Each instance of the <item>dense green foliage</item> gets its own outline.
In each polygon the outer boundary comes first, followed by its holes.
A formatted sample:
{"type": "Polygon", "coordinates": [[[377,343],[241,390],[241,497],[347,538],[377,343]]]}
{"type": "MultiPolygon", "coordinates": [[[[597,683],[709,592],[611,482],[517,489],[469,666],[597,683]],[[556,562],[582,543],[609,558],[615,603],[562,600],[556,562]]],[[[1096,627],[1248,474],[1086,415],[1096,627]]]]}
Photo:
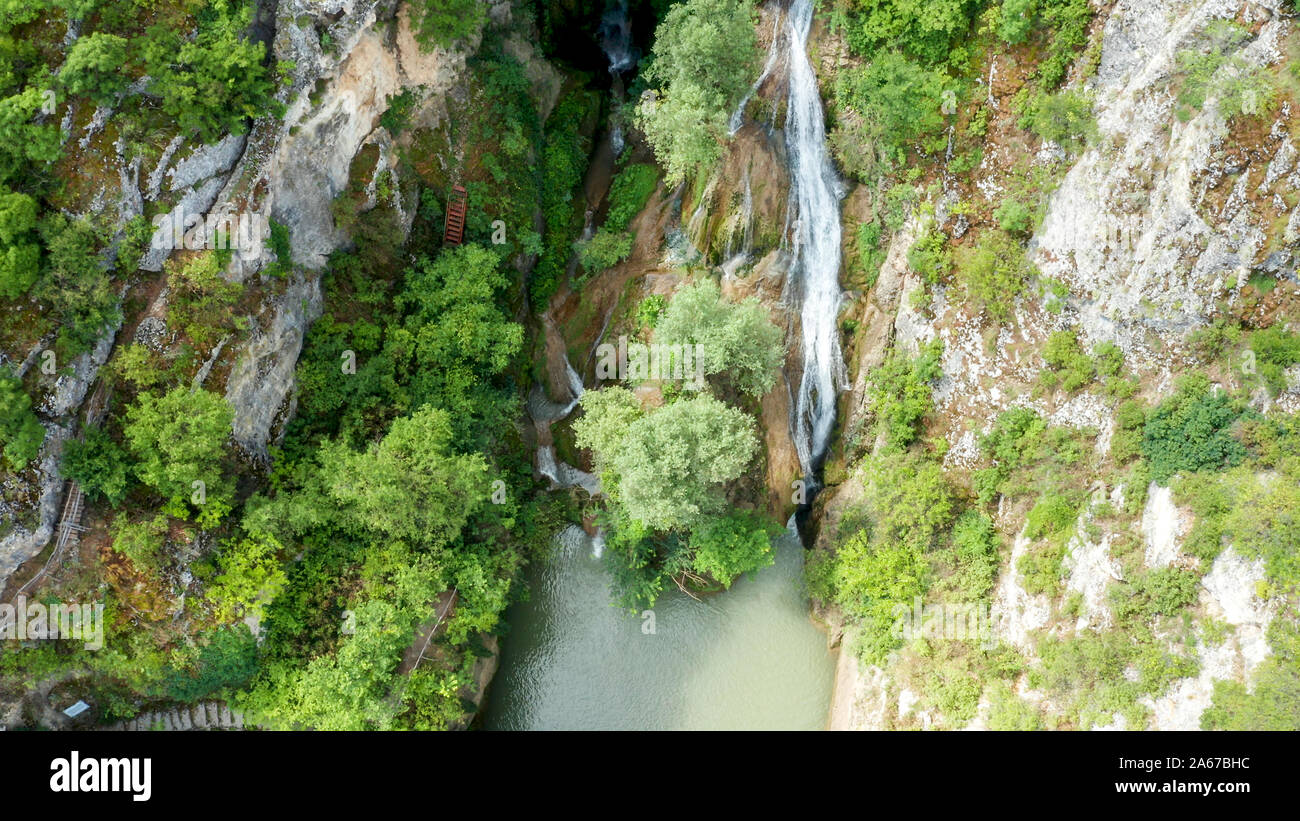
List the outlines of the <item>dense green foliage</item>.
{"type": "Polygon", "coordinates": [[[223,469],[226,440],[230,434],[233,411],[225,398],[202,389],[192,390],[178,387],[161,396],[145,392],[130,409],[124,431],[126,442],[136,460],[135,471],[140,480],[168,501],[182,507],[192,501],[201,506],[207,504],[227,506],[233,501],[233,484],[223,469]],[[202,497],[196,497],[196,482],[202,482],[202,497]]]}
{"type": "Polygon", "coordinates": [[[410,5],[412,24],[417,41],[425,48],[431,49],[435,47],[447,48],[479,31],[487,17],[487,4],[474,0],[417,0],[410,5]]]}
{"type": "Polygon", "coordinates": [[[657,29],[650,61],[642,77],[659,92],[657,98],[640,104],[637,120],[653,148],[670,185],[679,182],[689,173],[710,167],[720,155],[721,143],[727,132],[728,117],[750,84],[757,59],[756,38],[751,0],[687,0],[672,6],[657,29]]]}
{"type": "Polygon", "coordinates": [[[1152,409],[1147,418],[1142,443],[1142,451],[1150,463],[1152,477],[1161,484],[1167,484],[1170,477],[1181,471],[1218,470],[1238,464],[1246,457],[1245,447],[1232,435],[1232,427],[1242,415],[1241,405],[1225,393],[1212,389],[1207,378],[1199,374],[1193,374],[1181,379],[1176,394],[1152,409]]]}
{"type": "Polygon", "coordinates": [[[912,443],[918,435],[918,425],[933,408],[932,384],[942,376],[941,357],[943,344],[937,339],[924,346],[917,357],[910,357],[897,349],[893,350],[882,365],[875,369],[870,376],[868,395],[876,419],[875,428],[877,435],[883,437],[886,448],[900,450],[912,443]]]}
{"type": "Polygon", "coordinates": [[[705,376],[713,377],[725,388],[758,397],[770,390],[774,384],[784,355],[781,331],[769,319],[767,310],[753,297],[738,303],[727,301],[713,279],[702,279],[679,289],[655,324],[655,341],[667,345],[699,345],[703,358],[702,371],[705,376]]]}
{"type": "Polygon", "coordinates": [[[9,374],[7,370],[0,370],[0,443],[5,462],[13,469],[21,471],[36,455],[45,437],[45,430],[31,409],[32,401],[19,379],[9,374]]]}

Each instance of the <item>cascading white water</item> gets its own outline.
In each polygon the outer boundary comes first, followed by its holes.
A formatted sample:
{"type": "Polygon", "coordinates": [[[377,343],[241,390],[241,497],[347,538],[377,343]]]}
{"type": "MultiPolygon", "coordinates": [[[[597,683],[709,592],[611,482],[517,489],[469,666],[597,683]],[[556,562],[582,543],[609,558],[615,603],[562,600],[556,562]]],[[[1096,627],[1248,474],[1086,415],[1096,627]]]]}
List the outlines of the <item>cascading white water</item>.
{"type": "MultiPolygon", "coordinates": [[[[632,39],[628,0],[608,0],[598,32],[602,49],[609,62],[609,71],[613,80],[612,92],[615,110],[622,103],[624,91],[621,74],[635,67],[638,55],[632,39]]],[[[616,116],[611,119],[610,143],[615,157],[621,156],[625,145],[625,140],[622,121],[616,116]]]]}
{"type": "Polygon", "coordinates": [[[751,99],[771,73],[780,53],[782,11],[779,7],[774,13],[772,33],[772,37],[766,61],[759,76],[737,106],[732,115],[729,122],[729,136],[734,136],[739,130],[743,122],[745,109],[751,99]]]}
{"type": "Polygon", "coordinates": [[[827,154],[824,115],[816,77],[805,46],[812,23],[813,0],[793,0],[787,19],[789,42],[789,93],[786,134],[792,180],[791,198],[794,238],[790,285],[800,307],[803,370],[796,403],[795,436],[799,459],[807,477],[814,479],[828,448],[835,417],[837,391],[847,384],[836,324],[842,295],[838,278],[841,259],[841,231],[839,205],[845,192],[827,154]]]}

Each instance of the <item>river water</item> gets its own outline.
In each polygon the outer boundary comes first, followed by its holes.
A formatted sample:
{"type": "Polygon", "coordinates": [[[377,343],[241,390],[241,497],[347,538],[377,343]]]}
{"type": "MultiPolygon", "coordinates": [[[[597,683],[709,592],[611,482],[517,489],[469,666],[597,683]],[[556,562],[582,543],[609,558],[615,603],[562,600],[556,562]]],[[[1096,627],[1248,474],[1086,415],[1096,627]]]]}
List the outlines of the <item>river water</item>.
{"type": "Polygon", "coordinates": [[[738,579],[729,591],[695,600],[676,590],[662,594],[653,611],[653,634],[645,614],[630,614],[610,604],[609,578],[588,537],[576,525],[564,533],[552,558],[531,569],[531,600],[512,606],[506,617],[512,629],[502,644],[502,666],[491,686],[484,718],[484,728],[503,730],[759,729],[818,730],[826,725],[835,658],[826,648],[826,637],[808,618],[808,603],[801,591],[803,548],[789,531],[776,539],[776,563],[751,577],[738,579]]]}

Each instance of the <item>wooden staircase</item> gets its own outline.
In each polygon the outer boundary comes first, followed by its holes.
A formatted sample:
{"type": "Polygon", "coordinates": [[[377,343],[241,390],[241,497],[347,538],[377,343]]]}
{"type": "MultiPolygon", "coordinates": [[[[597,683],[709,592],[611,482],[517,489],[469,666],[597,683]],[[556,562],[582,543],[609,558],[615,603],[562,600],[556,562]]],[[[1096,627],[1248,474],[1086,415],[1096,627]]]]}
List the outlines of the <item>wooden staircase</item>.
{"type": "Polygon", "coordinates": [[[467,203],[468,197],[466,189],[461,185],[457,184],[453,188],[447,203],[446,218],[444,234],[444,244],[451,245],[460,245],[463,239],[467,210],[467,203]]]}
{"type": "MultiPolygon", "coordinates": [[[[24,594],[49,571],[56,561],[61,561],[65,554],[65,550],[70,544],[74,546],[79,542],[79,534],[87,529],[80,524],[85,505],[84,493],[77,481],[69,480],[62,510],[56,529],[57,539],[55,547],[47,561],[35,575],[19,588],[14,597],[24,594]]],[[[100,380],[86,404],[85,411],[85,425],[78,434],[79,439],[84,437],[85,427],[99,424],[105,413],[109,397],[108,384],[100,380]]]]}

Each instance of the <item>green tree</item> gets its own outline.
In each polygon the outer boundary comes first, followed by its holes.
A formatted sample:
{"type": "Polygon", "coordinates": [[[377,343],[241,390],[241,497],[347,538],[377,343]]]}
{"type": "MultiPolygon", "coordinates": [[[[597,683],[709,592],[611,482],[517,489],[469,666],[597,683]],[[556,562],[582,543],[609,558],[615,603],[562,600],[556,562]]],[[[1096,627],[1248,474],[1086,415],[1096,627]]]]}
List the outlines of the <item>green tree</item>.
{"type": "Polygon", "coordinates": [[[423,258],[406,273],[406,284],[396,303],[407,315],[402,325],[389,328],[386,352],[400,368],[409,368],[412,406],[429,403],[450,413],[459,443],[484,441],[484,431],[508,423],[514,408],[509,397],[492,388],[492,378],[505,371],[522,346],[523,330],[500,305],[501,296],[511,282],[499,267],[496,253],[469,243],[433,259],[423,258]]]}
{"type": "Polygon", "coordinates": [[[767,312],[754,297],[732,304],[723,298],[717,284],[707,277],[682,288],[675,293],[655,326],[655,342],[669,345],[700,345],[703,358],[703,373],[707,376],[722,375],[727,384],[739,391],[756,397],[766,393],[775,383],[784,355],[781,331],[770,321],[767,312]]]}
{"type": "Polygon", "coordinates": [[[86,429],[82,438],[70,440],[65,444],[62,468],[64,475],[79,482],[83,489],[93,497],[102,498],[115,508],[120,504],[126,493],[130,477],[130,456],[101,426],[91,426],[86,429]]]}
{"type": "Polygon", "coordinates": [[[247,130],[248,121],[269,113],[282,114],[283,106],[275,101],[276,81],[263,64],[266,49],[263,43],[246,39],[244,35],[250,24],[251,7],[235,7],[227,0],[215,0],[192,40],[185,40],[179,31],[165,22],[156,23],[147,30],[142,48],[146,69],[153,82],[150,90],[162,99],[162,110],[175,120],[183,134],[197,132],[205,142],[211,143],[229,134],[242,134],[247,130]]]}
{"type": "Polygon", "coordinates": [[[1036,0],[1003,0],[999,15],[998,32],[1003,41],[1010,45],[1017,45],[1025,41],[1032,30],[1036,19],[1036,0]]]}
{"type": "Polygon", "coordinates": [[[338,442],[325,443],[320,450],[321,472],[325,488],[343,514],[366,529],[415,544],[441,546],[457,536],[469,518],[486,500],[490,492],[486,462],[480,454],[458,455],[451,452],[452,429],[449,413],[426,405],[410,416],[396,421],[382,441],[359,453],[338,442]]]}
{"type": "Polygon", "coordinates": [[[226,439],[230,436],[233,410],[224,397],[206,390],[178,387],[160,397],[144,392],[128,410],[123,432],[128,446],[136,460],[136,473],[144,483],[172,502],[182,504],[190,501],[195,493],[194,482],[203,482],[205,504],[230,502],[234,486],[222,473],[226,439]]]}
{"type": "Polygon", "coordinates": [[[593,450],[598,468],[615,481],[613,497],[630,518],[656,530],[689,529],[725,507],[719,487],[739,477],[751,461],[759,446],[752,420],[743,413],[705,394],[681,399],[628,423],[621,438],[616,438],[609,420],[601,417],[608,412],[627,414],[627,402],[593,399],[605,390],[585,392],[582,401],[585,415],[573,425],[579,446],[593,450]]]}
{"type": "Polygon", "coordinates": [[[121,36],[105,32],[96,32],[80,36],[69,50],[58,75],[60,83],[71,93],[85,95],[102,105],[112,102],[118,94],[127,87],[129,80],[124,71],[127,60],[127,39],[121,36]]]}
{"type": "Polygon", "coordinates": [[[0,97],[0,184],[18,178],[23,178],[30,165],[45,166],[55,161],[61,154],[61,135],[57,124],[40,124],[31,122],[45,104],[45,95],[42,89],[35,87],[28,87],[21,92],[7,97],[0,97]]]}
{"type": "Polygon", "coordinates": [[[84,219],[70,220],[60,213],[53,213],[44,217],[40,225],[40,232],[47,251],[47,265],[32,293],[36,298],[48,302],[51,314],[60,322],[59,338],[61,346],[71,353],[77,353],[90,349],[108,328],[121,320],[119,299],[101,255],[101,238],[89,221],[84,219]]]}
{"type": "Polygon", "coordinates": [[[0,369],[0,443],[3,447],[3,456],[13,469],[21,470],[36,456],[47,432],[31,410],[32,402],[21,381],[6,369],[0,369]]]}
{"type": "Polygon", "coordinates": [[[40,248],[36,241],[37,207],[36,201],[28,195],[11,191],[0,184],[0,297],[17,299],[26,293],[38,279],[40,248]]]}
{"type": "Polygon", "coordinates": [[[691,532],[689,545],[693,553],[693,565],[696,572],[711,577],[727,588],[743,573],[754,571],[773,564],[775,558],[771,540],[781,529],[776,523],[761,514],[745,511],[734,511],[722,517],[706,521],[691,532]]]}
{"type": "Polygon", "coordinates": [[[653,148],[670,186],[680,181],[689,172],[711,166],[720,155],[731,112],[749,86],[758,56],[752,4],[747,0],[687,0],[672,6],[657,29],[649,65],[642,76],[659,93],[655,99],[643,101],[637,112],[638,122],[653,148]]]}
{"type": "Polygon", "coordinates": [[[250,616],[260,618],[265,607],[282,589],[287,579],[278,557],[282,547],[274,537],[260,533],[252,533],[241,539],[228,541],[217,558],[219,573],[206,591],[206,597],[213,605],[217,618],[224,621],[250,616]]]}
{"type": "Polygon", "coordinates": [[[1231,428],[1242,415],[1242,408],[1225,393],[1211,389],[1209,381],[1203,374],[1191,374],[1180,380],[1177,392],[1150,412],[1143,432],[1142,449],[1150,464],[1152,478],[1164,486],[1175,473],[1182,471],[1219,470],[1239,464],[1246,456],[1245,447],[1231,435],[1231,428]]]}

